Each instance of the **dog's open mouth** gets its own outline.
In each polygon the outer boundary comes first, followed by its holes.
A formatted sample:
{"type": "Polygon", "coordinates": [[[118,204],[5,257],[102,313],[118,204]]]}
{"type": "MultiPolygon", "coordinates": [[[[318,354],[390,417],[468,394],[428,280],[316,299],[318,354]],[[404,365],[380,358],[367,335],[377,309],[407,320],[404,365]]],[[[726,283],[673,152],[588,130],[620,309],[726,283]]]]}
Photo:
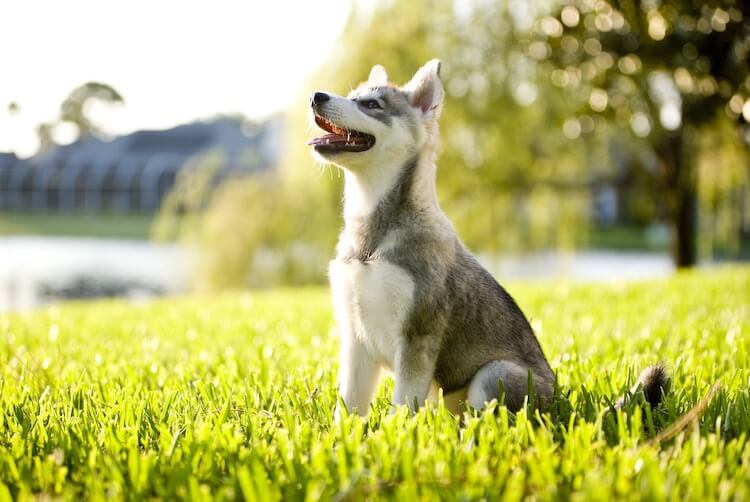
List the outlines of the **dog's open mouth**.
{"type": "Polygon", "coordinates": [[[355,152],[362,152],[370,149],[375,143],[375,136],[359,131],[343,129],[332,122],[316,113],[315,116],[315,121],[318,126],[329,133],[319,137],[314,138],[307,143],[314,146],[315,150],[322,153],[355,152]]]}

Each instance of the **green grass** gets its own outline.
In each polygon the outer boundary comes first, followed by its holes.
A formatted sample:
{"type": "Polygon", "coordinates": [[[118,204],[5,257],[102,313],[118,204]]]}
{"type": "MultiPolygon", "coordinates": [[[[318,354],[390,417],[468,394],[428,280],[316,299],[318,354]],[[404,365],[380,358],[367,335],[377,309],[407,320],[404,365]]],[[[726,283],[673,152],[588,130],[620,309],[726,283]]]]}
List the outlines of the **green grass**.
{"type": "Polygon", "coordinates": [[[16,213],[0,212],[0,236],[7,235],[43,235],[109,238],[149,239],[153,215],[128,215],[99,213],[95,214],[27,213],[16,213]]]}
{"type": "Polygon", "coordinates": [[[531,319],[559,379],[560,393],[550,414],[512,413],[497,405],[481,413],[452,416],[439,405],[427,407],[411,418],[404,411],[390,417],[387,394],[391,381],[381,387],[370,418],[345,417],[339,425],[333,423],[337,342],[326,290],[294,290],[166,300],[135,305],[119,302],[63,305],[26,315],[0,315],[0,500],[57,497],[83,499],[157,498],[291,500],[387,498],[402,499],[547,499],[750,500],[750,268],[733,267],[681,275],[667,281],[622,285],[511,284],[509,288],[531,319]],[[666,361],[674,376],[673,390],[653,413],[637,398],[623,412],[609,413],[609,404],[633,381],[635,372],[658,359],[666,361]],[[654,445],[652,438],[692,408],[717,380],[722,387],[699,418],[672,439],[654,445]]]}
{"type": "Polygon", "coordinates": [[[668,242],[661,242],[648,239],[647,229],[634,226],[625,226],[603,227],[599,228],[594,226],[582,235],[577,244],[580,249],[599,249],[629,251],[647,251],[656,252],[669,250],[668,242]]]}

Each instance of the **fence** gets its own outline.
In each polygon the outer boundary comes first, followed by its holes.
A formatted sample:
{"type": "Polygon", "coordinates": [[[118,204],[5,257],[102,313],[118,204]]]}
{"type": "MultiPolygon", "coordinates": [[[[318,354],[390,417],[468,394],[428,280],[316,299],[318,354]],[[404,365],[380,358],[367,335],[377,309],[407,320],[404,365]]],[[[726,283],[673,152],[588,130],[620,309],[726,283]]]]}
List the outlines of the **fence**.
{"type": "MultiPolygon", "coordinates": [[[[62,161],[53,157],[36,163],[7,156],[0,156],[0,211],[23,212],[89,212],[146,213],[157,210],[162,199],[173,187],[177,174],[187,160],[184,156],[165,153],[139,157],[131,156],[116,160],[109,156],[94,158],[74,154],[62,161]]],[[[217,183],[223,178],[246,170],[224,165],[217,173],[213,181],[217,183]]]]}

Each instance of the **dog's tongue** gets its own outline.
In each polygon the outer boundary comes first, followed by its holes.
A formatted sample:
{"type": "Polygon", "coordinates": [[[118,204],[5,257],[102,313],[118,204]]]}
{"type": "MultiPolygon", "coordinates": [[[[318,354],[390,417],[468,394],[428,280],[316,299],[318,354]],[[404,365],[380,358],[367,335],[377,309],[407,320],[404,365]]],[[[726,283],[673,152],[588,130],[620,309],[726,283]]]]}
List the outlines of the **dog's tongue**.
{"type": "Polygon", "coordinates": [[[334,143],[345,143],[347,139],[340,135],[334,133],[330,133],[312,139],[306,144],[311,145],[322,145],[334,143]]]}
{"type": "Polygon", "coordinates": [[[314,138],[308,141],[307,144],[313,146],[317,145],[340,144],[357,144],[360,138],[357,138],[353,136],[344,136],[333,133],[329,133],[319,137],[314,138]]]}

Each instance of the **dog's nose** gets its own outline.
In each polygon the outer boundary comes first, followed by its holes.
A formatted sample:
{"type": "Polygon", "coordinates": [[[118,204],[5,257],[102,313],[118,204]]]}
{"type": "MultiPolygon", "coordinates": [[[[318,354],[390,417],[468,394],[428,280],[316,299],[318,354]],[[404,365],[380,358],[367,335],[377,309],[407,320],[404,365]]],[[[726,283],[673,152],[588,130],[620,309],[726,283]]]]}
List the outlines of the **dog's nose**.
{"type": "Polygon", "coordinates": [[[315,92],[312,96],[310,101],[312,106],[318,106],[328,101],[329,101],[330,97],[328,94],[321,92],[315,92]]]}

